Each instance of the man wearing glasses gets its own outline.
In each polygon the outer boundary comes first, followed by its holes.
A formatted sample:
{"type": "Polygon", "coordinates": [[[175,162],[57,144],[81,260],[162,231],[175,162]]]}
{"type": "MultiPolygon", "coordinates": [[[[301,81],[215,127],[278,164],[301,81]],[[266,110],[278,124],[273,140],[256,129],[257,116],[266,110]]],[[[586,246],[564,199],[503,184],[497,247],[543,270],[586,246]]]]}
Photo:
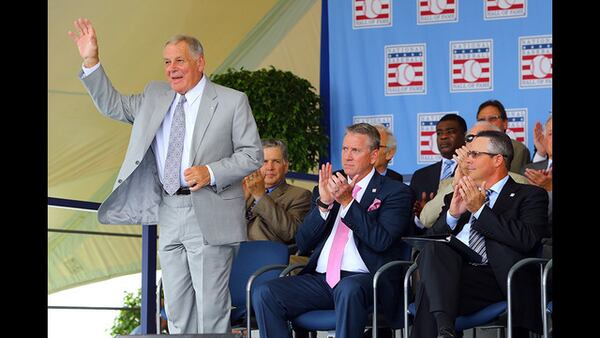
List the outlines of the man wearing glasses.
{"type": "MultiPolygon", "coordinates": [[[[456,150],[454,157],[458,164],[454,176],[440,181],[438,190],[434,198],[426,203],[421,212],[419,218],[424,227],[429,228],[434,224],[440,214],[444,201],[444,196],[452,192],[455,185],[458,184],[467,171],[467,158],[466,154],[468,150],[466,145],[456,150]]],[[[474,123],[464,140],[468,143],[472,141],[478,133],[488,130],[501,131],[498,127],[486,121],[483,121],[474,123]]],[[[529,184],[528,178],[518,173],[508,172],[512,179],[521,184],[529,184]]]]}
{"type": "MultiPolygon", "coordinates": [[[[508,126],[508,118],[503,104],[497,100],[489,100],[482,103],[479,107],[476,117],[477,121],[486,121],[500,128],[502,132],[506,133],[508,126]]],[[[525,165],[531,162],[531,157],[529,149],[522,143],[514,139],[510,139],[514,150],[514,157],[510,169],[510,171],[517,173],[521,173],[524,171],[525,165]]]]}
{"type": "MultiPolygon", "coordinates": [[[[527,257],[535,257],[540,245],[542,231],[547,221],[548,197],[544,190],[536,186],[516,183],[507,173],[514,153],[510,139],[505,133],[495,131],[482,131],[468,145],[466,174],[454,188],[454,192],[445,196],[445,205],[436,223],[428,230],[428,234],[452,234],[482,257],[480,262],[469,261],[445,243],[431,242],[424,247],[416,261],[421,278],[417,285],[416,300],[416,313],[412,338],[457,337],[454,327],[456,317],[478,311],[491,304],[507,299],[506,281],[510,267],[518,261],[527,257]]],[[[538,308],[540,293],[536,289],[535,272],[523,270],[514,281],[514,337],[528,337],[528,330],[541,333],[541,315],[538,308]]]]}

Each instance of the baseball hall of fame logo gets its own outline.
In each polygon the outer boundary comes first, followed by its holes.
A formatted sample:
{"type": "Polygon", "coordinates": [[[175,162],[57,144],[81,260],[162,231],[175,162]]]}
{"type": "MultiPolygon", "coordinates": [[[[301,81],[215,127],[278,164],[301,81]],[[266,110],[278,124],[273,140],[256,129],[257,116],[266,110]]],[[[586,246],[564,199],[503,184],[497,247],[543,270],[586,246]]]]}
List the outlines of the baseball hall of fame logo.
{"type": "Polygon", "coordinates": [[[440,152],[437,146],[437,140],[436,127],[438,122],[444,115],[452,113],[458,114],[457,110],[450,112],[443,112],[421,113],[417,113],[417,163],[422,164],[435,162],[440,160],[441,158],[440,152]]]}
{"type": "Polygon", "coordinates": [[[484,20],[510,19],[517,18],[527,17],[527,0],[484,0],[484,20]]]}
{"type": "Polygon", "coordinates": [[[395,45],[385,46],[385,96],[396,95],[419,94],[426,94],[426,83],[425,44],[413,44],[409,45],[395,45]]]}
{"type": "Polygon", "coordinates": [[[392,25],[392,1],[388,0],[353,0],[353,29],[372,28],[392,25]]]}
{"type": "Polygon", "coordinates": [[[552,35],[545,35],[543,36],[527,36],[519,38],[519,89],[529,88],[552,87],[552,35]]]}
{"type": "Polygon", "coordinates": [[[493,80],[492,53],[493,40],[488,39],[484,40],[450,41],[450,92],[489,91],[493,89],[493,80]]]}
{"type": "Polygon", "coordinates": [[[451,22],[458,22],[458,0],[417,0],[417,25],[451,22]]]}
{"type": "Polygon", "coordinates": [[[380,124],[393,131],[393,115],[389,115],[357,115],[353,116],[353,124],[360,123],[368,123],[372,125],[380,124]]]}
{"type": "Polygon", "coordinates": [[[510,138],[525,144],[527,144],[527,124],[528,108],[512,108],[506,110],[508,121],[508,125],[506,133],[510,138]]]}

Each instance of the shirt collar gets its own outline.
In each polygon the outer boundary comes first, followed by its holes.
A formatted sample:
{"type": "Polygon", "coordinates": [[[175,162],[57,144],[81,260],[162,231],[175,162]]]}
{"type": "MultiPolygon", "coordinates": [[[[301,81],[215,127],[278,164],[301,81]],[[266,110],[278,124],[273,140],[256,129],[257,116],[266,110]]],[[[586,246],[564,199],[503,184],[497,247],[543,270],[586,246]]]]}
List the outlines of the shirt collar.
{"type": "Polygon", "coordinates": [[[272,193],[271,192],[279,187],[285,179],[285,178],[281,180],[275,185],[270,188],[268,188],[266,189],[268,194],[272,193]]]}
{"type": "MultiPolygon", "coordinates": [[[[207,81],[206,79],[206,75],[203,75],[200,81],[191,89],[184,95],[189,105],[192,105],[198,99],[199,99],[203,92],[207,81]]],[[[179,93],[177,97],[181,96],[179,93]]]]}
{"type": "Polygon", "coordinates": [[[497,182],[492,186],[488,189],[495,193],[499,193],[508,180],[509,177],[511,177],[507,174],[505,177],[497,182]]]}
{"type": "MultiPolygon", "coordinates": [[[[361,191],[364,191],[374,174],[375,170],[374,166],[369,173],[362,179],[355,184],[361,187],[361,191]]],[[[348,177],[348,183],[351,183],[352,181],[350,177],[348,177]]]]}

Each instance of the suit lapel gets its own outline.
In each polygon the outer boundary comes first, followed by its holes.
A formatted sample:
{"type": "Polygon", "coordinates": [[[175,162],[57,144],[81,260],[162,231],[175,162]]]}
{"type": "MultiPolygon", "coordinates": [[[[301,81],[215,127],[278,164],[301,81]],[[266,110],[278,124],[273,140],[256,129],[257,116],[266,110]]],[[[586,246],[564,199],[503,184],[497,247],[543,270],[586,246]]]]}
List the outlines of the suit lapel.
{"type": "MultiPolygon", "coordinates": [[[[516,195],[519,188],[518,184],[510,177],[509,177],[496,200],[492,209],[494,213],[498,215],[504,212],[508,208],[512,207],[512,203],[511,199],[516,195]]],[[[469,221],[471,217],[471,213],[467,211],[459,219],[457,226],[453,232],[454,234],[458,234],[463,228],[465,224],[469,221]]]]}
{"type": "Polygon", "coordinates": [[[376,170],[369,183],[366,188],[366,190],[362,196],[360,204],[364,209],[368,209],[371,205],[375,198],[379,189],[380,189],[382,177],[376,170]]]}
{"type": "Polygon", "coordinates": [[[273,200],[276,200],[280,198],[285,192],[288,188],[288,185],[284,179],[281,183],[276,189],[272,191],[270,195],[273,200]]]}
{"type": "Polygon", "coordinates": [[[519,186],[509,175],[509,178],[503,187],[501,191],[496,200],[492,209],[494,213],[498,215],[503,213],[508,208],[512,207],[512,199],[518,194],[519,186]]]}
{"type": "Polygon", "coordinates": [[[438,182],[438,186],[441,174],[442,168],[442,164],[443,160],[438,161],[440,162],[435,163],[434,170],[431,171],[431,178],[430,176],[431,182],[438,182]]]}
{"type": "Polygon", "coordinates": [[[207,80],[201,100],[197,117],[195,123],[190,152],[190,157],[192,159],[192,165],[196,163],[196,157],[201,145],[205,133],[217,107],[218,103],[216,90],[214,85],[207,77],[207,80]]]}

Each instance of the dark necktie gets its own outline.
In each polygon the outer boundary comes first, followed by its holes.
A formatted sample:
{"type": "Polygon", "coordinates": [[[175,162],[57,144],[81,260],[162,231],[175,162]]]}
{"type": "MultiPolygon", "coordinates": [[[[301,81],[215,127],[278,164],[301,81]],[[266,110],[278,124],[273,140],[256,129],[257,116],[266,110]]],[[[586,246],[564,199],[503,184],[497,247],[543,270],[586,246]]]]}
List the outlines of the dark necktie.
{"type": "MultiPolygon", "coordinates": [[[[477,253],[483,258],[481,264],[487,264],[488,261],[487,256],[485,244],[485,237],[478,231],[473,228],[473,224],[478,220],[471,214],[470,224],[471,224],[469,236],[469,246],[477,253]]],[[[486,192],[486,196],[485,200],[484,205],[489,205],[489,197],[493,191],[489,188],[486,192]]]]}
{"type": "Polygon", "coordinates": [[[185,135],[185,118],[183,105],[186,101],[185,96],[181,96],[179,102],[176,107],[172,118],[167,155],[165,162],[164,175],[164,182],[163,186],[165,190],[169,195],[173,195],[180,187],[180,176],[182,155],[185,135]]]}
{"type": "MultiPolygon", "coordinates": [[[[246,211],[245,216],[246,220],[250,221],[251,220],[254,218],[254,215],[252,211],[255,206],[256,206],[257,202],[258,201],[254,200],[253,201],[250,206],[246,211]]],[[[269,189],[265,189],[265,193],[268,194],[269,194],[269,189]]]]}

